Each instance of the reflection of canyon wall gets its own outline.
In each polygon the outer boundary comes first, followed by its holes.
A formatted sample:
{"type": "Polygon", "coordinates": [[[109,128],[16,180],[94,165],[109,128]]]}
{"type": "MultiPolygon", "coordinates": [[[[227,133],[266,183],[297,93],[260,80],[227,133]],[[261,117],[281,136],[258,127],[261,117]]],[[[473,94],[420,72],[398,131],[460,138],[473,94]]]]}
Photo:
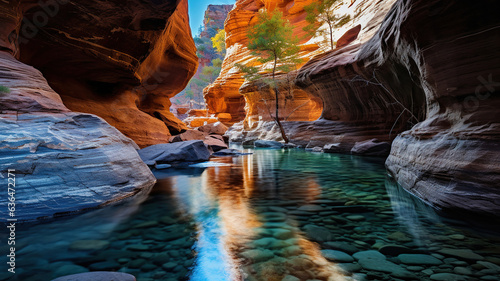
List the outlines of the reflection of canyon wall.
{"type": "Polygon", "coordinates": [[[225,158],[216,160],[229,165],[207,169],[202,177],[204,189],[211,195],[211,201],[218,203],[219,208],[218,213],[222,220],[225,235],[222,239],[226,250],[233,259],[233,264],[242,271],[235,275],[246,276],[245,280],[281,280],[287,275],[292,274],[306,280],[312,279],[329,280],[345,280],[335,264],[328,261],[323,257],[317,244],[304,237],[296,221],[284,213],[269,209],[270,203],[275,197],[281,202],[294,202],[299,205],[306,204],[318,198],[322,193],[314,175],[298,178],[293,176],[298,173],[284,170],[280,177],[273,180],[273,170],[295,165],[295,161],[281,153],[281,157],[275,157],[273,150],[268,152],[245,156],[238,159],[242,163],[233,166],[233,159],[225,158]]]}
{"type": "MultiPolygon", "coordinates": [[[[188,128],[169,112],[170,98],[182,90],[196,70],[197,64],[196,50],[190,32],[187,10],[187,1],[168,1],[160,3],[153,1],[130,1],[125,5],[120,1],[104,1],[92,0],[82,3],[73,0],[58,6],[58,12],[48,19],[47,23],[36,28],[38,33],[32,38],[21,38],[19,48],[15,50],[21,61],[37,68],[42,72],[53,89],[60,94],[65,105],[71,110],[95,114],[103,118],[137,143],[141,147],[167,141],[171,133],[175,134],[188,128]]],[[[24,17],[35,22],[39,14],[46,10],[38,5],[33,5],[27,1],[20,1],[17,8],[24,11],[24,17]]],[[[21,27],[21,37],[26,37],[29,27],[26,20],[21,27]]]]}
{"type": "MultiPolygon", "coordinates": [[[[258,118],[254,114],[261,114],[265,121],[271,119],[268,113],[267,107],[271,107],[274,99],[270,97],[267,106],[262,99],[268,99],[268,90],[259,91],[259,85],[250,85],[240,92],[240,88],[244,81],[242,74],[234,65],[238,63],[258,63],[246,47],[248,41],[247,36],[248,28],[256,22],[259,9],[265,8],[269,10],[279,9],[294,27],[294,33],[302,39],[300,56],[306,60],[317,52],[318,48],[317,44],[308,44],[305,32],[301,29],[307,24],[305,18],[306,14],[303,8],[313,1],[299,1],[289,0],[280,2],[272,1],[241,0],[236,2],[233,9],[229,14],[225,24],[227,53],[223,64],[221,73],[214,83],[208,86],[204,91],[209,110],[211,114],[231,113],[233,123],[242,120],[246,117],[258,118]],[[245,115],[245,105],[247,109],[245,115]]],[[[321,104],[315,99],[311,99],[307,93],[292,85],[292,89],[297,98],[297,102],[288,103],[289,111],[294,107],[301,106],[290,119],[295,120],[313,120],[317,118],[321,109],[321,104]]],[[[283,74],[279,79],[285,79],[283,74]]]]}

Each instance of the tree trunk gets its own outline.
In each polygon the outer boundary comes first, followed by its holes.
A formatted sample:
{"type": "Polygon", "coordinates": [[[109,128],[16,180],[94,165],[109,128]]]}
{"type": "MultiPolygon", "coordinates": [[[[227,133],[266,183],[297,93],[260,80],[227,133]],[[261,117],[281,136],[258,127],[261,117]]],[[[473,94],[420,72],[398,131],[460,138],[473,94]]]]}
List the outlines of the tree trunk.
{"type": "Polygon", "coordinates": [[[277,60],[276,55],[276,53],[274,57],[273,76],[273,80],[275,95],[276,112],[275,117],[276,122],[280,130],[282,137],[285,142],[285,143],[289,143],[289,140],[279,119],[279,100],[278,98],[279,94],[278,87],[275,80],[275,73],[277,60]]]}
{"type": "Polygon", "coordinates": [[[334,49],[333,36],[333,28],[331,24],[329,24],[330,33],[330,37],[331,49],[332,50],[334,49]]]}

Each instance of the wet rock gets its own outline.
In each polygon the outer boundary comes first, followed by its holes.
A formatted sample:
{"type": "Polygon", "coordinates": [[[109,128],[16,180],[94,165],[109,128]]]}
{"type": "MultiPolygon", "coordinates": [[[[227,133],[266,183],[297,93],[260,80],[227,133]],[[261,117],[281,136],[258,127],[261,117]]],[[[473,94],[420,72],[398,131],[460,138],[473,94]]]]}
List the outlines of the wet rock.
{"type": "Polygon", "coordinates": [[[410,238],[405,234],[399,231],[396,231],[387,236],[387,238],[400,242],[409,242],[413,240],[410,238]]]}
{"type": "Polygon", "coordinates": [[[459,240],[464,240],[465,238],[465,236],[461,234],[454,234],[447,236],[452,239],[459,240]]]}
{"type": "Polygon", "coordinates": [[[333,239],[333,235],[331,233],[327,228],[314,225],[310,224],[304,226],[304,230],[305,230],[307,236],[312,240],[318,242],[323,242],[330,241],[333,239]]]}
{"type": "Polygon", "coordinates": [[[364,216],[360,215],[350,215],[346,217],[348,219],[352,221],[362,221],[366,219],[364,216]]]}
{"type": "Polygon", "coordinates": [[[324,208],[322,206],[318,205],[305,205],[298,208],[299,211],[312,212],[318,212],[324,210],[324,208]]]}
{"type": "Polygon", "coordinates": [[[289,238],[293,237],[293,235],[292,231],[285,229],[273,229],[273,236],[278,239],[283,240],[285,240],[289,238]]]}
{"type": "Polygon", "coordinates": [[[469,249],[458,249],[444,248],[440,250],[437,252],[443,255],[455,257],[460,259],[476,261],[480,260],[484,260],[484,257],[476,253],[469,249]]]}
{"type": "Polygon", "coordinates": [[[57,278],[51,281],[111,281],[109,280],[118,281],[136,281],[136,279],[133,275],[125,273],[119,272],[86,272],[88,273],[83,273],[70,275],[57,278]]]}
{"type": "Polygon", "coordinates": [[[359,154],[369,156],[380,156],[385,157],[389,155],[391,149],[391,145],[387,142],[381,142],[377,139],[370,139],[372,140],[368,140],[360,142],[356,142],[351,151],[352,154],[359,154]]]}
{"type": "Polygon", "coordinates": [[[359,249],[352,245],[342,242],[326,242],[322,244],[323,247],[329,249],[338,250],[346,253],[351,254],[355,253],[359,251],[359,249]]]}
{"type": "Polygon", "coordinates": [[[321,250],[322,255],[328,260],[336,262],[341,262],[346,263],[354,261],[353,257],[350,256],[350,255],[340,251],[327,249],[325,250],[321,250]]]}
{"type": "Polygon", "coordinates": [[[256,147],[267,148],[282,148],[284,144],[280,142],[276,141],[264,140],[257,140],[254,142],[254,146],[256,147]]]}
{"type": "Polygon", "coordinates": [[[343,272],[343,274],[348,275],[353,274],[351,273],[359,271],[363,268],[358,264],[352,263],[340,263],[336,265],[339,267],[340,267],[343,272]]]}
{"type": "Polygon", "coordinates": [[[365,257],[358,260],[358,262],[362,268],[366,270],[370,270],[384,272],[388,273],[395,277],[406,279],[417,279],[414,274],[406,270],[400,266],[393,263],[384,259],[365,257]]]}
{"type": "Polygon", "coordinates": [[[245,153],[235,149],[222,149],[212,154],[212,156],[216,156],[220,157],[227,156],[239,156],[246,155],[250,155],[253,153],[245,153]]]}
{"type": "Polygon", "coordinates": [[[401,254],[411,253],[414,251],[413,250],[407,247],[398,245],[383,245],[377,250],[381,253],[385,255],[392,256],[397,256],[401,254]]]}
{"type": "Polygon", "coordinates": [[[453,272],[459,275],[472,275],[472,273],[471,269],[464,267],[455,267],[453,270],[453,272]]]}
{"type": "Polygon", "coordinates": [[[133,268],[135,269],[140,268],[144,265],[145,265],[147,261],[144,259],[138,259],[131,261],[128,265],[128,267],[133,268]]]}
{"type": "Polygon", "coordinates": [[[438,281],[458,281],[465,280],[469,279],[465,276],[449,273],[435,273],[437,274],[432,274],[430,277],[431,280],[438,281]]]}
{"type": "Polygon", "coordinates": [[[300,281],[300,279],[294,276],[290,275],[286,275],[281,281],[300,281]]]}
{"type": "Polygon", "coordinates": [[[170,271],[174,269],[177,265],[177,263],[173,262],[168,262],[162,265],[162,266],[165,270],[170,271]]]}
{"type": "Polygon", "coordinates": [[[292,256],[296,256],[302,253],[302,249],[300,246],[292,245],[294,246],[290,246],[283,248],[282,252],[283,256],[288,257],[292,256]]]}
{"type": "Polygon", "coordinates": [[[246,259],[251,260],[256,263],[266,261],[274,257],[274,253],[271,251],[267,249],[250,249],[252,250],[247,250],[242,252],[240,255],[246,259]]]}
{"type": "Polygon", "coordinates": [[[183,161],[192,162],[207,161],[210,157],[210,152],[201,139],[183,142],[169,143],[153,145],[142,149],[138,151],[141,158],[146,164],[151,166],[157,163],[172,162],[185,162],[183,161]]]}
{"type": "Polygon", "coordinates": [[[102,250],[108,248],[110,244],[108,241],[100,240],[78,240],[70,244],[69,249],[75,251],[93,251],[102,250]]]}
{"type": "Polygon", "coordinates": [[[373,250],[369,250],[367,251],[363,251],[353,254],[353,257],[357,260],[368,258],[369,259],[384,259],[385,261],[386,257],[384,255],[377,251],[373,250]]]}
{"type": "Polygon", "coordinates": [[[412,265],[439,265],[443,262],[439,260],[432,256],[423,254],[402,254],[398,256],[398,257],[401,262],[405,264],[412,265]]]}

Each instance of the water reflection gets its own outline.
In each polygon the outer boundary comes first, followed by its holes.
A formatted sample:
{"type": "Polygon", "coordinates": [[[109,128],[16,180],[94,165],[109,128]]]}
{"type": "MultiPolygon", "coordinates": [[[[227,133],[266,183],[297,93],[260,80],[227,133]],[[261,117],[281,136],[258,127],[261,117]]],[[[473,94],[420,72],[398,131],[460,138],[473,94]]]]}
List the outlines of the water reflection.
{"type": "MultiPolygon", "coordinates": [[[[490,271],[483,271],[479,262],[500,263],[497,235],[486,237],[462,227],[458,229],[439,217],[429,208],[387,179],[382,160],[344,155],[314,154],[299,150],[256,150],[253,155],[211,159],[219,164],[215,166],[204,164],[197,168],[171,169],[154,172],[159,181],[144,201],[108,207],[81,215],[23,228],[17,232],[19,272],[12,280],[50,280],[58,276],[87,271],[116,271],[132,273],[139,280],[279,280],[362,280],[366,278],[378,280],[411,279],[429,280],[424,270],[452,274],[457,266],[470,270],[476,276],[491,278],[493,265],[485,263],[490,271]],[[440,259],[439,265],[424,264],[410,265],[403,263],[397,256],[402,253],[432,254],[440,259]],[[389,264],[391,268],[364,263],[355,258],[356,254],[368,250],[378,250],[384,265],[389,264]]],[[[0,274],[0,281],[11,277],[0,274]]],[[[5,245],[0,245],[0,251],[5,252],[5,245]]]]}

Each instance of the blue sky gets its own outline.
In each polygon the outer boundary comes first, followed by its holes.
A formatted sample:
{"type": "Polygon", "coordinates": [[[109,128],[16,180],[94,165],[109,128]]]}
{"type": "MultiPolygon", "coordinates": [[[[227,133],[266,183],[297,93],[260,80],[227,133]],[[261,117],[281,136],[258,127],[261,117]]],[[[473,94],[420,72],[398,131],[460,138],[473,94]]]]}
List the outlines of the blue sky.
{"type": "Polygon", "coordinates": [[[236,0],[188,0],[190,24],[193,36],[197,35],[199,26],[203,24],[204,13],[206,9],[209,4],[234,4],[236,0]]]}

